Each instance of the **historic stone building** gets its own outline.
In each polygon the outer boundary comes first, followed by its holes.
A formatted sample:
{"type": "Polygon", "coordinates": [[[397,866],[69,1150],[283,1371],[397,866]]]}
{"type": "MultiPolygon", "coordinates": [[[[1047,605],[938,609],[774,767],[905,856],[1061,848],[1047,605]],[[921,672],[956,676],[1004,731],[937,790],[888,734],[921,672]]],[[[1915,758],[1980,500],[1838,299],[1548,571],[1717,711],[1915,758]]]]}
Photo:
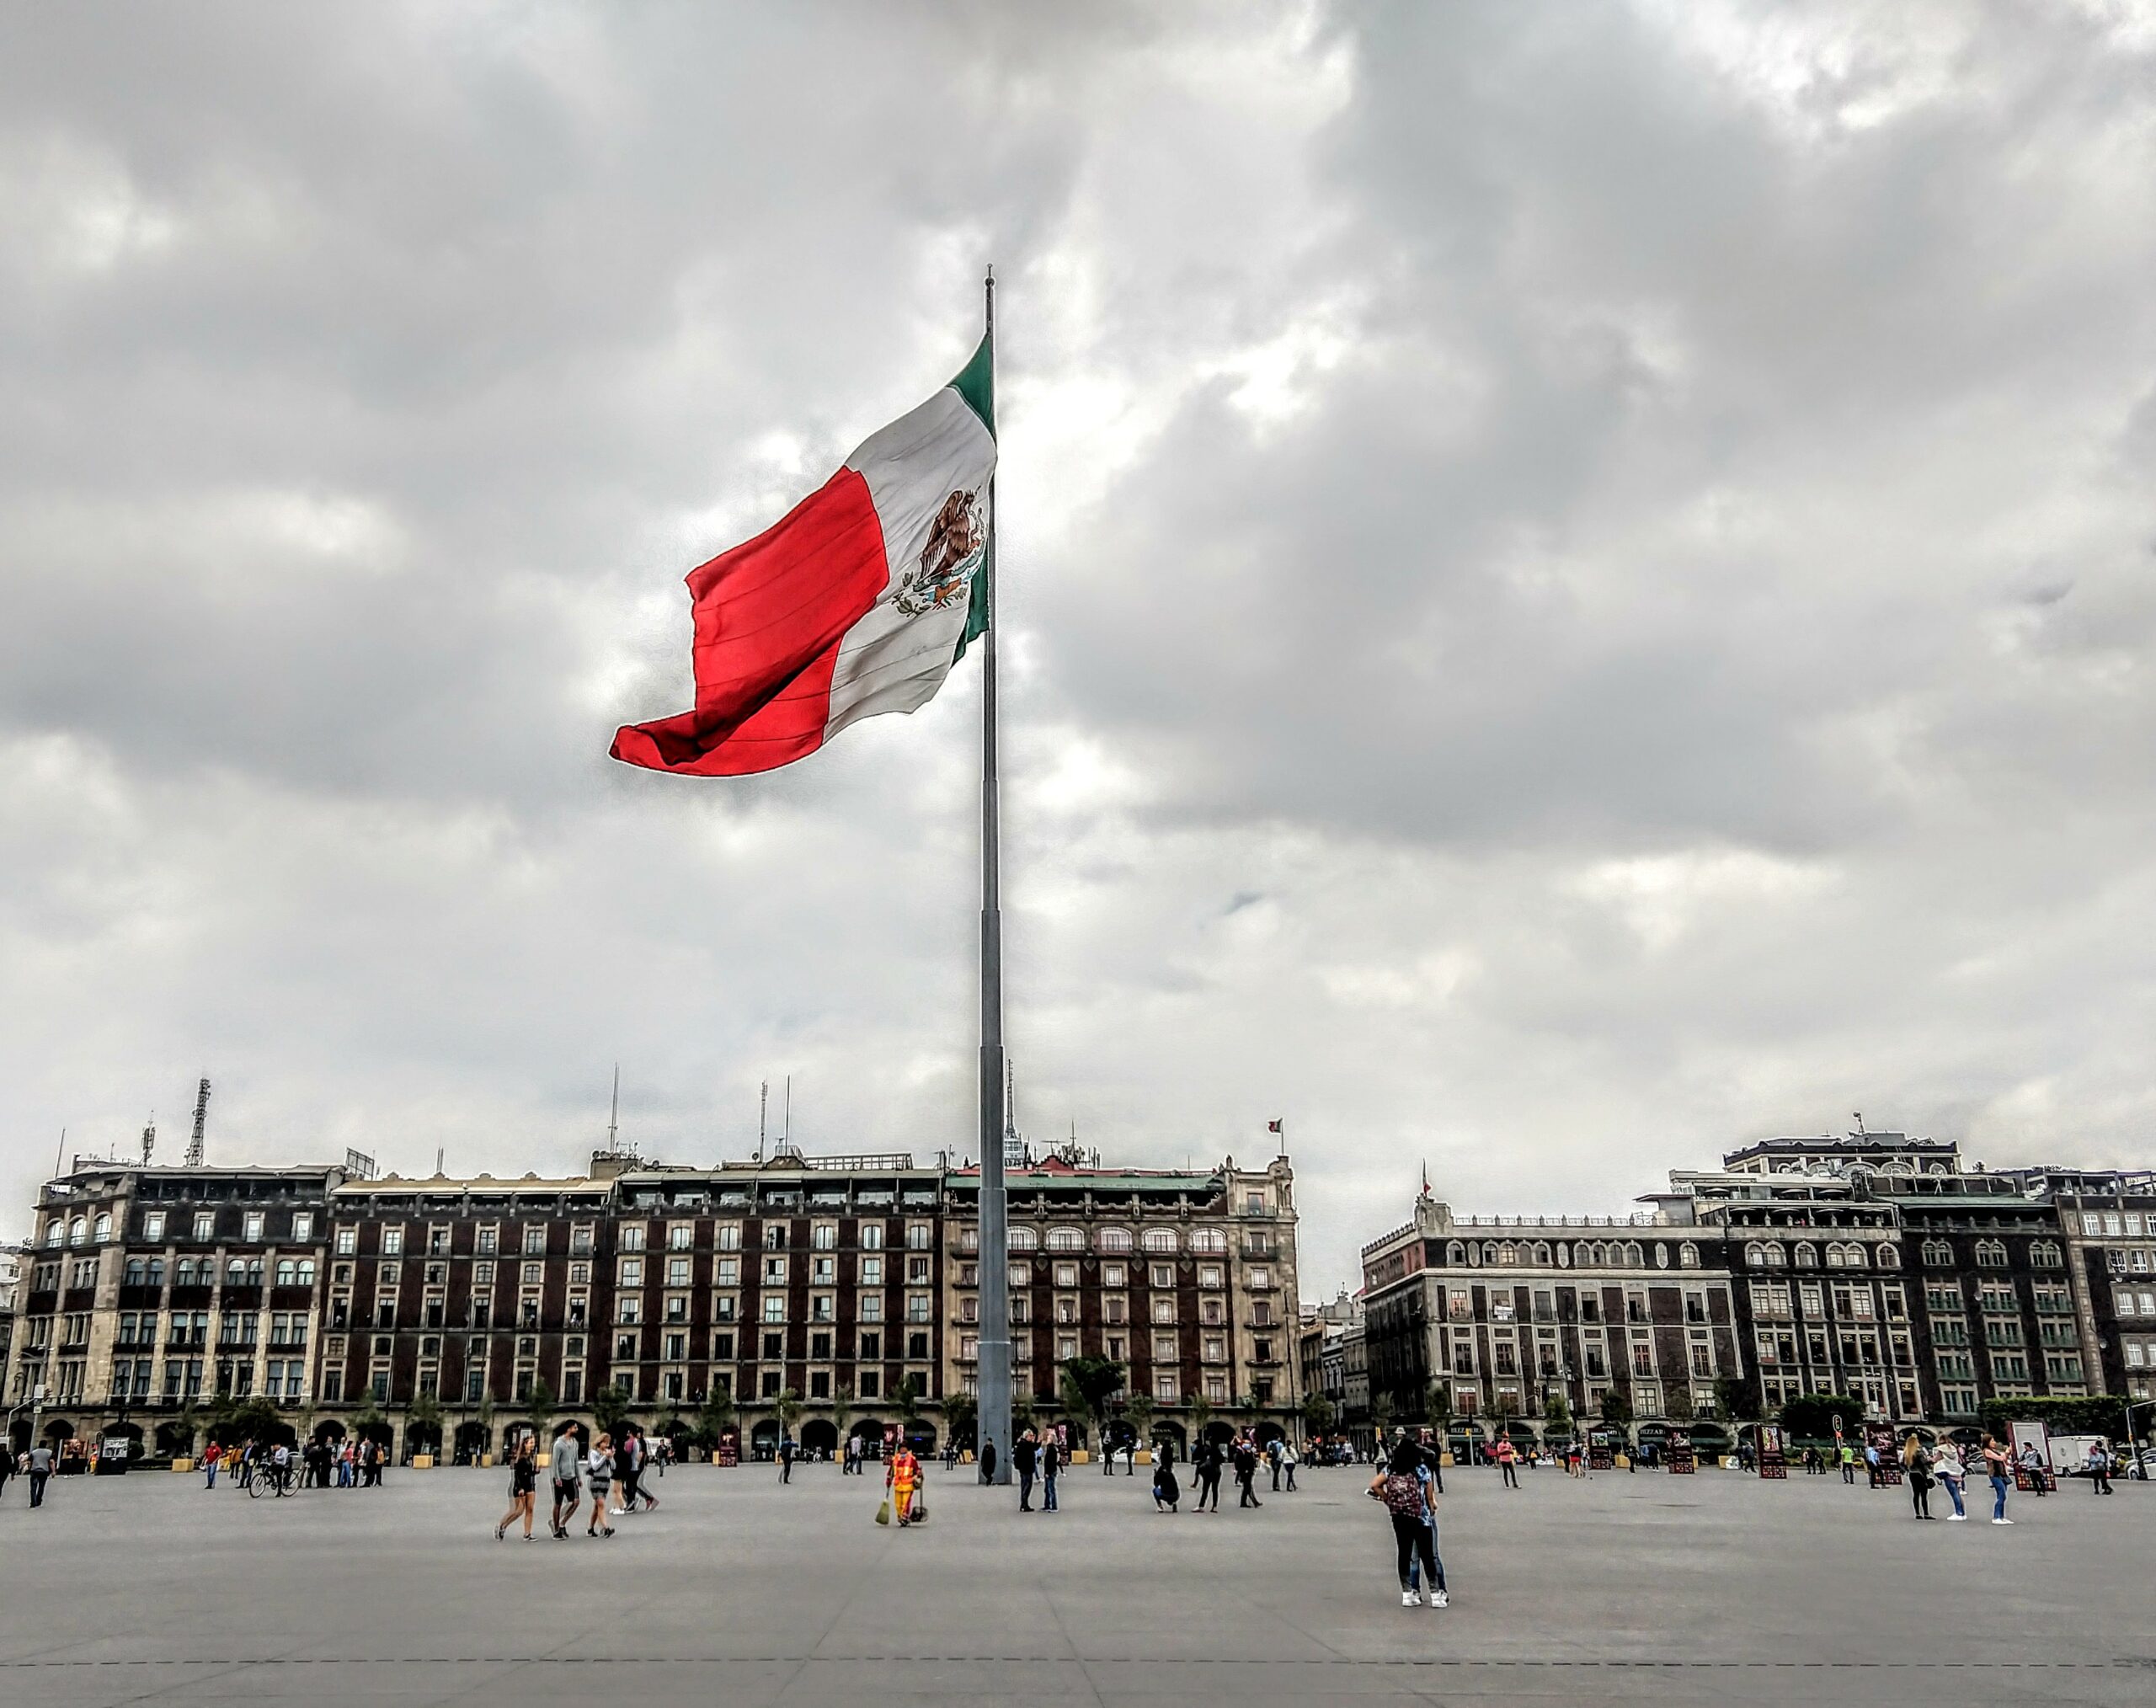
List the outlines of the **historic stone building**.
{"type": "MultiPolygon", "coordinates": [[[[978,1175],[896,1156],[811,1158],[786,1151],[767,1162],[691,1169],[601,1154],[578,1179],[346,1178],[339,1169],[216,1170],[83,1161],[41,1193],[9,1394],[73,1433],[166,1426],[219,1396],[267,1398],[306,1428],[343,1429],[377,1411],[403,1446],[416,1403],[424,1444],[461,1454],[492,1450],[541,1403],[555,1417],[590,1417],[593,1396],[613,1386],[648,1427],[691,1417],[717,1390],[732,1396],[747,1448],[776,1440],[782,1396],[807,1445],[835,1447],[841,1425],[879,1429],[910,1390],[932,1426],[945,1399],[973,1391],[978,1348],[978,1175]]],[[[1300,1401],[1295,1348],[1296,1214],[1289,1162],[1194,1171],[1110,1170],[1070,1150],[1013,1167],[1009,1173],[1014,1368],[1037,1410],[1059,1415],[1060,1368],[1081,1355],[1114,1358],[1171,1434],[1184,1435],[1193,1406],[1280,1424],[1300,1401]]]]}
{"type": "Polygon", "coordinates": [[[1426,1195],[1417,1201],[1415,1220],[1363,1248],[1364,1310],[1371,1407],[1401,1419],[1426,1417],[1433,1385],[1455,1420],[1537,1420],[1556,1396],[1576,1418],[1598,1416],[1607,1392],[1620,1387],[1642,1418],[1705,1411],[1717,1378],[1743,1370],[1720,1231],[1671,1224],[1652,1214],[1622,1218],[1456,1217],[1449,1206],[1426,1195]]]}
{"type": "Polygon", "coordinates": [[[2151,1307],[2156,1307],[2156,1223],[2120,1179],[2047,1170],[1993,1173],[1964,1164],[1956,1145],[1890,1133],[1767,1140],[1729,1153],[1720,1172],[1678,1172],[1642,1212],[1626,1218],[1461,1218],[1425,1196],[1412,1222],[1364,1250],[1372,1409],[1383,1395],[1395,1417],[1423,1416],[1428,1383],[1447,1383],[1453,1412],[1533,1417],[1558,1392],[1577,1416],[1595,1413],[1606,1390],[1622,1386],[1635,1416],[1660,1420],[1704,1412],[1720,1377],[1741,1377],[1767,1411],[1803,1392],[1849,1393],[1880,1420],[1951,1426],[1974,1424],[1988,1399],[2121,1392],[2156,1386],[2156,1308],[2142,1331],[2135,1254],[2148,1266],[2151,1307]],[[2077,1193],[2108,1189],[2101,1209],[2084,1209],[2077,1193]]]}

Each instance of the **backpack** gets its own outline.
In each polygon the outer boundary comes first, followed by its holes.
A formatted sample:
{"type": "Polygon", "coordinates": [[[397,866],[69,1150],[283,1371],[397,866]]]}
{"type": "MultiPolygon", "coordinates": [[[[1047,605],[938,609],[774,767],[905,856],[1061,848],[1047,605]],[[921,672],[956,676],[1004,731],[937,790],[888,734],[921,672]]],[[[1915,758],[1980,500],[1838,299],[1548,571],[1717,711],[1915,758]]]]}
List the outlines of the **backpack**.
{"type": "Polygon", "coordinates": [[[1424,1504],[1422,1486],[1417,1477],[1407,1473],[1392,1473],[1386,1477],[1379,1496],[1386,1508],[1396,1516],[1421,1517],[1424,1504]]]}

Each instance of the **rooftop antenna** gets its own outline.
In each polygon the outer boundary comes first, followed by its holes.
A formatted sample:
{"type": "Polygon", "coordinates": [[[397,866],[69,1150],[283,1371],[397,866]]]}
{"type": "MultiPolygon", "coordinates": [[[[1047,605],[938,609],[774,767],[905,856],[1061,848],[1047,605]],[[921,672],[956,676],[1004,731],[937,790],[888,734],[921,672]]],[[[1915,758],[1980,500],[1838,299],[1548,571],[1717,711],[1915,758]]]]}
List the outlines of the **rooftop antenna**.
{"type": "Polygon", "coordinates": [[[791,1151],[791,1074],[786,1076],[784,1085],[784,1102],[782,1148],[791,1151]]]}
{"type": "Polygon", "coordinates": [[[759,1139],[755,1156],[760,1164],[763,1159],[767,1140],[768,1080],[760,1082],[760,1093],[759,1139]]]}
{"type": "Polygon", "coordinates": [[[437,1178],[445,1177],[444,1161],[445,1157],[445,1148],[438,1145],[435,1174],[437,1178]]]}
{"type": "Polygon", "coordinates": [[[1865,1132],[1864,1123],[1864,1118],[1860,1112],[1854,1112],[1854,1117],[1857,1124],[1857,1131],[1859,1135],[1864,1135],[1865,1132]]]}
{"type": "Polygon", "coordinates": [[[199,1081],[197,1102],[194,1112],[190,1140],[184,1158],[185,1166],[191,1168],[202,1166],[204,1158],[204,1146],[207,1104],[211,1092],[211,1081],[205,1075],[199,1081]]]}
{"type": "Polygon", "coordinates": [[[64,1125],[61,1130],[60,1139],[56,1152],[56,1160],[55,1172],[56,1177],[63,1172],[67,1129],[64,1125]]]}
{"type": "Polygon", "coordinates": [[[608,1132],[607,1150],[611,1154],[617,1149],[619,1086],[620,1081],[619,1064],[614,1064],[612,1092],[608,1132]]]}
{"type": "Polygon", "coordinates": [[[141,1164],[146,1166],[150,1163],[154,1147],[156,1135],[154,1111],[152,1111],[148,1123],[143,1130],[141,1137],[141,1164]]]}

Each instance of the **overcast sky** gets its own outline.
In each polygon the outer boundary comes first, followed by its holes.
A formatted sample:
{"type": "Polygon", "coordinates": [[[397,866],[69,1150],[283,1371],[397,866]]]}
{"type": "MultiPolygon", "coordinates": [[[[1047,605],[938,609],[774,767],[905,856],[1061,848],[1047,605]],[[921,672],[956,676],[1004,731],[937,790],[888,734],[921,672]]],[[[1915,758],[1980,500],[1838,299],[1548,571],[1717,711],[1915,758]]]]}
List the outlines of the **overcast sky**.
{"type": "Polygon", "coordinates": [[[211,1158],[298,1161],[360,1147],[400,1171],[572,1172],[601,1137],[617,1058],[625,1140],[678,1161],[746,1155],[761,1080],[793,1075],[795,1140],[811,1151],[972,1148],[978,672],[765,780],[670,780],[609,762],[613,728],[689,703],[687,569],[782,515],[865,435],[954,373],[978,337],[983,263],[1000,277],[1010,1033],[1023,1129],[1138,1165],[1258,1159],[1283,1116],[1299,1179],[1306,1295],[1349,1278],[1357,1246],[1406,1218],[1420,1165],[1462,1210],[1606,1210],[1750,1137],[1871,1124],[1961,1140],[1987,1160],[2149,1164],[2156,1116],[2156,8],[2146,3],[1025,7],[15,6],[0,25],[0,1222],[13,1236],[56,1151],[129,1150],[154,1108],[161,1159],[182,1150],[196,1075],[212,1076],[211,1158]]]}

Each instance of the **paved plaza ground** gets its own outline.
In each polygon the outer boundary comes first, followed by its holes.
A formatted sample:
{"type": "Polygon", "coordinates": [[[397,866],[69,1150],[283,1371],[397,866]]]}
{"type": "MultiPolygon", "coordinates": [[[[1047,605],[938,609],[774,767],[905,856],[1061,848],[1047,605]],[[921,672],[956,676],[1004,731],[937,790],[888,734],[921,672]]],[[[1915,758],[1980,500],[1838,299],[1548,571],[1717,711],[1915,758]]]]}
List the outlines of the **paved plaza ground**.
{"type": "Polygon", "coordinates": [[[1508,1493],[1492,1470],[1450,1473],[1442,1540],[1454,1601],[1442,1612],[1399,1606],[1388,1523],[1353,1470],[1315,1470],[1258,1511],[1155,1517],[1145,1481],[1073,1468],[1059,1515],[1020,1517],[1013,1497],[933,1467],[931,1523],[905,1533],[873,1524],[881,1482],[805,1466],[782,1488],[773,1469],[686,1467],[664,1478],[659,1513],[618,1521],[611,1541],[545,1540],[528,1545],[493,1540],[506,1480],[499,1470],[392,1471],[385,1489],[256,1501],[167,1473],[54,1482],[45,1509],[32,1514],[17,1481],[0,1512],[0,1700],[13,1708],[145,1703],[414,1705],[979,1703],[1453,1703],[2149,1704],[2156,1689],[2156,1488],[2126,1484],[2109,1500],[2076,1485],[2044,1501],[2016,1497],[2014,1528],[1911,1521],[1904,1496],[1821,1479],[1605,1473],[1581,1484],[1542,1470],[1508,1493]]]}

